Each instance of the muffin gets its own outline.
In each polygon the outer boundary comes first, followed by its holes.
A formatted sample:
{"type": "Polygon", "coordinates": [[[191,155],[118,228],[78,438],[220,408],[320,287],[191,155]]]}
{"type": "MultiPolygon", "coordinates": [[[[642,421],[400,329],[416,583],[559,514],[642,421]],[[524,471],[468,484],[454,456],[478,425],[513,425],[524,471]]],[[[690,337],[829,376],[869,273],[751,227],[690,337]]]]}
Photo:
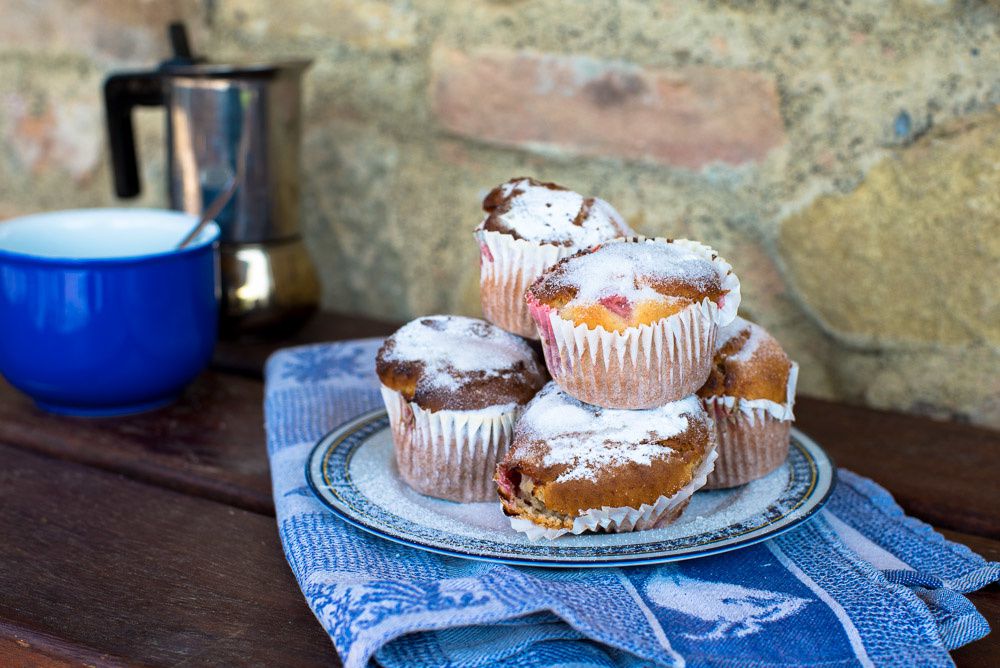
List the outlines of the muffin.
{"type": "Polygon", "coordinates": [[[740,301],[740,283],[727,262],[708,246],[686,240],[636,238],[613,240],[559,261],[531,285],[524,298],[541,334],[544,353],[549,372],[562,389],[579,400],[607,408],[646,409],[677,401],[698,391],[710,374],[718,328],[733,321],[740,301]]]}
{"type": "Polygon", "coordinates": [[[403,480],[416,491],[431,496],[461,502],[484,501],[496,498],[492,475],[497,464],[509,447],[513,428],[519,412],[545,383],[548,377],[529,343],[480,319],[452,316],[428,316],[411,321],[387,339],[377,354],[376,368],[391,426],[397,465],[403,480]]]}
{"type": "Polygon", "coordinates": [[[738,317],[732,323],[720,330],[712,369],[707,381],[698,393],[708,413],[714,420],[719,456],[714,469],[705,488],[726,488],[741,485],[764,476],[779,467],[787,457],[798,367],[787,355],[775,339],[760,326],[738,317]]]}
{"type": "Polygon", "coordinates": [[[711,424],[699,400],[693,396],[649,410],[631,411],[601,408],[578,401],[561,390],[555,383],[548,383],[528,405],[517,423],[511,448],[495,471],[499,496],[513,528],[533,538],[555,538],[566,533],[635,531],[665,526],[680,516],[695,491],[703,486],[715,460],[715,444],[711,424]]]}
{"type": "Polygon", "coordinates": [[[634,234],[614,208],[603,200],[582,195],[558,185],[522,177],[510,180],[491,191],[482,202],[486,215],[475,232],[480,248],[481,300],[484,317],[501,328],[524,337],[538,339],[537,331],[523,300],[524,291],[547,268],[560,259],[580,250],[613,238],[634,234]]]}

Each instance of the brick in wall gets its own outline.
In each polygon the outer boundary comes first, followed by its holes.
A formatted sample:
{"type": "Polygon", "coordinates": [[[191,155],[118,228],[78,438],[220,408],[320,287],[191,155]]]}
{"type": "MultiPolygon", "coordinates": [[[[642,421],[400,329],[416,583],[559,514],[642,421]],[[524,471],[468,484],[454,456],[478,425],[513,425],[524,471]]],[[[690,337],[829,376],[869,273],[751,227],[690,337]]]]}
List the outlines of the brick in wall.
{"type": "Polygon", "coordinates": [[[715,163],[734,165],[758,162],[785,139],[776,85],[772,75],[756,71],[699,66],[665,69],[575,55],[558,55],[520,51],[494,50],[471,53],[439,47],[434,51],[430,101],[439,123],[450,132],[484,142],[521,148],[554,150],[581,155],[612,156],[692,169],[715,163]]]}

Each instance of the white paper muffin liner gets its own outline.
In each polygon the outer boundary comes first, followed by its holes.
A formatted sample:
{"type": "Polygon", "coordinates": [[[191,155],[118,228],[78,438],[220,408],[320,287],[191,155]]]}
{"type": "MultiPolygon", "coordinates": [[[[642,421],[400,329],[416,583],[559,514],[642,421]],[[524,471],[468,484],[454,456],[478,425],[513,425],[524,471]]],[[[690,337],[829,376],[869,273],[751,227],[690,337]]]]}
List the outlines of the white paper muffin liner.
{"type": "Polygon", "coordinates": [[[401,393],[382,385],[381,392],[389,417],[398,469],[404,481],[413,489],[428,496],[462,502],[475,502],[496,500],[496,488],[493,477],[496,466],[506,453],[512,440],[513,428],[521,409],[517,404],[508,404],[475,411],[428,410],[406,400],[401,393]]]}
{"type": "Polygon", "coordinates": [[[692,476],[692,480],[670,497],[661,496],[652,504],[642,504],[639,508],[629,506],[588,509],[575,518],[571,529],[553,529],[540,526],[527,519],[516,517],[509,517],[511,528],[527,535],[530,540],[555,539],[566,534],[578,535],[587,532],[603,531],[609,533],[619,533],[652,529],[668,525],[679,517],[695,492],[704,486],[717,458],[716,448],[714,443],[692,476]]]}
{"type": "Polygon", "coordinates": [[[763,399],[744,400],[729,396],[710,397],[701,399],[705,408],[712,419],[717,440],[719,457],[714,470],[708,478],[706,489],[728,488],[744,484],[762,477],[777,469],[787,458],[791,424],[794,419],[793,408],[799,366],[793,362],[790,370],[786,391],[786,403],[780,403],[763,399]]]}
{"type": "Polygon", "coordinates": [[[561,259],[577,252],[577,247],[536,243],[491,230],[480,230],[475,233],[481,252],[481,303],[484,318],[507,331],[526,338],[539,339],[536,326],[524,301],[524,293],[534,280],[561,259]]]}
{"type": "Polygon", "coordinates": [[[719,396],[702,399],[708,408],[709,403],[722,406],[729,411],[738,410],[744,413],[752,423],[767,414],[778,420],[794,420],[793,411],[799,366],[796,362],[792,362],[787,383],[785,403],[779,403],[765,399],[740,399],[730,396],[719,396]]]}

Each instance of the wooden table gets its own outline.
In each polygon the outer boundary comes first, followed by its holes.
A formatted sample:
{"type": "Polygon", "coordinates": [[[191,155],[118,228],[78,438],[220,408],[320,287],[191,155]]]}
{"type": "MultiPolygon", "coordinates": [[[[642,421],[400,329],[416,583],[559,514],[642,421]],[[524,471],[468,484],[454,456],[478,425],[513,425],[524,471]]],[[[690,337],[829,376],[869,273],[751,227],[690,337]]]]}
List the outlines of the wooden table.
{"type": "MultiPolygon", "coordinates": [[[[146,415],[110,420],[69,419],[45,414],[0,380],[0,666],[137,665],[304,666],[337,664],[335,651],[305,603],[284,560],[275,525],[263,433],[261,363],[275,345],[220,344],[214,367],[203,374],[176,405],[146,415]]],[[[873,478],[889,489],[908,512],[937,526],[948,538],[965,544],[989,559],[1000,560],[1000,433],[802,397],[796,407],[799,426],[825,446],[838,464],[873,478]]],[[[387,334],[393,327],[376,321],[324,315],[313,321],[292,343],[387,334]]],[[[959,665],[1000,666],[1000,631],[953,653],[959,665]]],[[[995,628],[1000,620],[1000,588],[994,585],[970,596],[995,628]]]]}

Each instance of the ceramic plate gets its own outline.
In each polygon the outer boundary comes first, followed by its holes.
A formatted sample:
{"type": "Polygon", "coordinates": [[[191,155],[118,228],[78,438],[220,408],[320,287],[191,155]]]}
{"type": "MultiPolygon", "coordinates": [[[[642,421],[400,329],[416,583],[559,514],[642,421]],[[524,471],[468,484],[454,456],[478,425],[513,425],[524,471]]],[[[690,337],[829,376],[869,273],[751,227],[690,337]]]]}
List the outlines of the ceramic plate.
{"type": "Polygon", "coordinates": [[[605,567],[650,564],[699,557],[739,548],[770,538],[807,520],[823,506],[832,488],[835,474],[832,462],[819,445],[794,428],[787,463],[766,477],[734,490],[698,491],[680,519],[666,528],[631,533],[564,536],[553,541],[533,541],[511,528],[498,502],[463,504],[426,497],[411,490],[398,475],[386,412],[379,410],[357,417],[326,435],[315,447],[307,461],[306,478],[320,500],[344,520],[375,535],[413,547],[462,558],[543,567],[605,567]]]}

